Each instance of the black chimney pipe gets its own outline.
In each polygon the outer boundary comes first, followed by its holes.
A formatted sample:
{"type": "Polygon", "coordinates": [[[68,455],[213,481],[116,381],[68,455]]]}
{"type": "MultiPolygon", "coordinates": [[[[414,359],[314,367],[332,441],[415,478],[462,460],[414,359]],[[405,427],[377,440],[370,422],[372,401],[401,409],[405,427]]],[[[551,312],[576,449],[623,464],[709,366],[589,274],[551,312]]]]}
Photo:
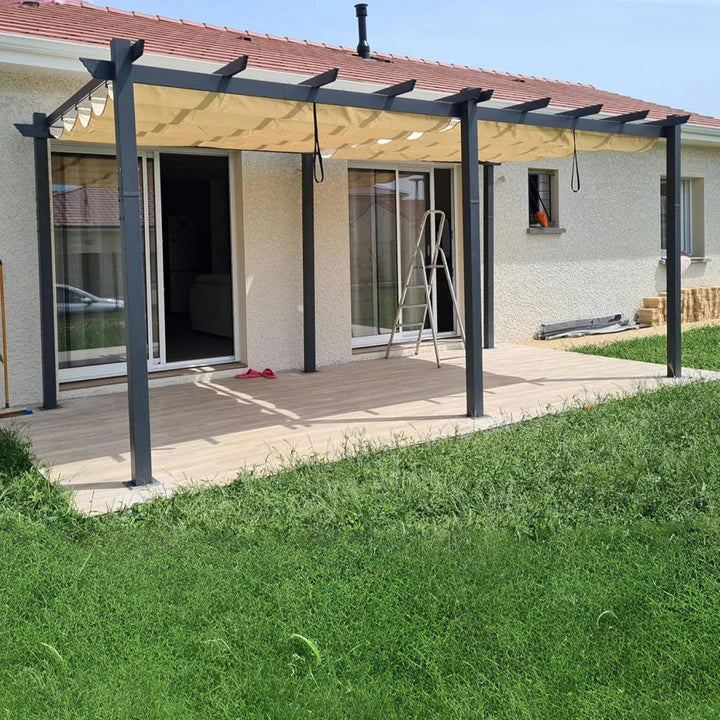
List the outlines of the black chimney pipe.
{"type": "Polygon", "coordinates": [[[370,48],[367,36],[367,28],[366,24],[367,12],[367,3],[360,3],[355,5],[356,15],[358,22],[359,42],[357,46],[357,54],[364,59],[370,58],[370,48]]]}

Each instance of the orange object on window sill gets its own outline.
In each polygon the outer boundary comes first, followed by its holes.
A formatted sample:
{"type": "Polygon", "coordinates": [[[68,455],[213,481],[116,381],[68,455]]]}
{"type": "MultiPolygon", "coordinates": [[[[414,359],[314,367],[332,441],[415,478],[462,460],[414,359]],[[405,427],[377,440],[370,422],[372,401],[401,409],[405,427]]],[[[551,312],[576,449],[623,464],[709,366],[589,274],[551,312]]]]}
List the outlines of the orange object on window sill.
{"type": "Polygon", "coordinates": [[[547,216],[544,212],[536,212],[536,219],[541,226],[545,228],[549,227],[549,222],[547,216]]]}

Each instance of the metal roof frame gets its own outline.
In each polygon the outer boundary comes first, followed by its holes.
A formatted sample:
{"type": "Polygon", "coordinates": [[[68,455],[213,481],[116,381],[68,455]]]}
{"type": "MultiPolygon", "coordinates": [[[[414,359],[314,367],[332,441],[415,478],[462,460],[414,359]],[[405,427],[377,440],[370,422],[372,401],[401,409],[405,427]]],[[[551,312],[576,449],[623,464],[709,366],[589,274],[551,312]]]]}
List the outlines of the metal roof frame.
{"type": "MultiPolygon", "coordinates": [[[[205,73],[133,64],[133,83],[209,92],[223,93],[374,110],[454,118],[461,118],[462,104],[468,101],[478,102],[477,120],[611,134],[620,134],[652,138],[665,137],[665,128],[688,122],[690,115],[671,115],[664,118],[640,123],[650,112],[645,110],[609,117],[591,118],[602,111],[602,105],[552,112],[535,112],[550,106],[551,98],[542,98],[504,107],[481,105],[492,97],[493,89],[469,88],[439,99],[425,99],[402,97],[414,89],[416,81],[412,79],[372,92],[338,89],[326,87],[338,78],[338,68],[332,68],[298,84],[234,77],[248,67],[248,57],[243,55],[211,73],[205,73]]],[[[18,124],[19,132],[31,137],[50,137],[49,127],[104,83],[113,80],[113,61],[90,58],[79,58],[92,77],[87,84],[47,116],[47,128],[18,124]]],[[[143,54],[143,40],[133,44],[133,62],[143,54]]]]}

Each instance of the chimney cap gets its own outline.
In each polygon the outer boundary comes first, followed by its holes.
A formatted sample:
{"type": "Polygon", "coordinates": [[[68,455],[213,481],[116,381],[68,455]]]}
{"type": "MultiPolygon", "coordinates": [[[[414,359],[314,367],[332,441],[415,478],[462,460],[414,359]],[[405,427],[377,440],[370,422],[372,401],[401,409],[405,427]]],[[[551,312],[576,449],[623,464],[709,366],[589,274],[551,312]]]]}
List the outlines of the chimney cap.
{"type": "Polygon", "coordinates": [[[355,5],[358,28],[359,41],[357,47],[357,53],[361,58],[366,59],[370,58],[370,47],[367,36],[367,32],[366,19],[368,14],[367,9],[367,3],[359,3],[355,5]]]}

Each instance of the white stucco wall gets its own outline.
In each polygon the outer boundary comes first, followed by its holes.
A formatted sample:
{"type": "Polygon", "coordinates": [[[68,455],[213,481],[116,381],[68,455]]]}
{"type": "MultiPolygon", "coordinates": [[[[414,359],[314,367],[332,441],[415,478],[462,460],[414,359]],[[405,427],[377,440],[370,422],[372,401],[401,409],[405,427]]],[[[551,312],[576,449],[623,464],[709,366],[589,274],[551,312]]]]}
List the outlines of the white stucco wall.
{"type": "Polygon", "coordinates": [[[320,366],[350,361],[352,356],[351,335],[350,257],[349,236],[348,181],[347,163],[343,161],[325,161],[325,182],[315,185],[315,217],[316,323],[317,361],[320,366]]]}
{"type": "MultiPolygon", "coordinates": [[[[303,364],[302,267],[302,210],[300,156],[255,152],[242,152],[240,162],[240,177],[236,181],[236,193],[240,193],[241,223],[238,233],[244,265],[244,297],[239,306],[244,304],[246,336],[246,362],[252,368],[299,369],[303,364]]],[[[351,359],[347,171],[345,162],[330,162],[325,163],[325,183],[315,184],[317,361],[321,366],[351,359]]]]}
{"type": "MultiPolygon", "coordinates": [[[[660,178],[665,174],[665,153],[663,145],[645,154],[589,153],[579,155],[582,189],[576,194],[570,190],[571,159],[499,166],[495,169],[496,339],[501,341],[530,337],[545,323],[622,313],[632,318],[642,303],[642,298],[665,289],[665,268],[660,263],[660,178]],[[527,232],[527,175],[529,167],[558,169],[559,223],[567,232],[557,235],[534,235],[527,232]]],[[[683,277],[684,286],[720,284],[720,210],[715,199],[720,197],[720,151],[710,148],[685,147],[683,151],[682,177],[705,177],[705,254],[711,261],[705,264],[694,264],[683,277]]]]}
{"type": "Polygon", "coordinates": [[[60,72],[28,73],[10,65],[0,65],[0,176],[3,180],[0,190],[0,258],[3,262],[6,288],[9,384],[12,405],[39,403],[42,398],[42,383],[40,349],[40,328],[33,141],[22,137],[12,125],[16,122],[31,122],[33,112],[50,111],[70,96],[83,82],[82,75],[60,72]]]}

